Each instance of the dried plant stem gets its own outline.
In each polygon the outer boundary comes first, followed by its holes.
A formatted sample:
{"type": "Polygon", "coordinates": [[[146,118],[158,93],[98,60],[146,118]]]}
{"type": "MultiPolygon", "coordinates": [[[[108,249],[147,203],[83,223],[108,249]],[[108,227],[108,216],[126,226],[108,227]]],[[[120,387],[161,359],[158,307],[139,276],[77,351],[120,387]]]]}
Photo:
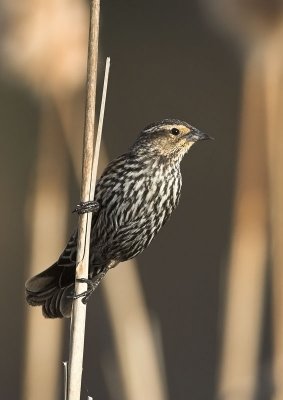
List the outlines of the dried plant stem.
{"type": "Polygon", "coordinates": [[[67,400],[67,396],[68,380],[68,362],[64,361],[66,362],[63,362],[64,372],[64,400],[67,400]]]}
{"type": "MultiPolygon", "coordinates": [[[[83,157],[82,182],[81,191],[81,201],[85,202],[90,200],[91,181],[96,179],[96,172],[92,173],[93,157],[94,153],[93,149],[94,135],[95,107],[97,71],[99,24],[100,0],[92,0],[90,7],[90,24],[88,54],[87,87],[85,122],[84,136],[83,157]]],[[[79,400],[80,398],[83,355],[85,329],[86,307],[80,300],[75,300],[73,306],[71,325],[71,332],[68,379],[68,400],[79,400]]],[[[79,218],[78,229],[77,260],[76,279],[81,278],[88,278],[89,245],[92,214],[82,214],[79,218]]],[[[86,284],[76,282],[75,293],[80,293],[86,289],[86,284]]],[[[95,154],[98,158],[100,142],[96,141],[96,149],[95,154]]],[[[96,166],[97,160],[94,164],[96,166]]]]}
{"type": "Polygon", "coordinates": [[[110,59],[108,56],[106,60],[103,88],[101,104],[100,111],[98,126],[96,140],[96,144],[100,144],[95,146],[94,153],[93,163],[92,168],[92,178],[91,183],[90,198],[92,199],[94,198],[95,186],[97,174],[99,157],[99,153],[102,133],[104,117],[106,99],[108,83],[109,74],[110,66],[110,59]]]}

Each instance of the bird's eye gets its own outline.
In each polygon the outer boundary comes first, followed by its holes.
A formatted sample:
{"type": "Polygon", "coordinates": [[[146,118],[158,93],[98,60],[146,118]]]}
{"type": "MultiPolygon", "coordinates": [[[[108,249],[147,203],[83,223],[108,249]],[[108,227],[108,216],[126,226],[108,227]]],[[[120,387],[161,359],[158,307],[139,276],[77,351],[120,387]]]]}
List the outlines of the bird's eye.
{"type": "Polygon", "coordinates": [[[175,128],[173,128],[172,127],[171,132],[173,135],[178,135],[180,133],[179,129],[175,128]]]}

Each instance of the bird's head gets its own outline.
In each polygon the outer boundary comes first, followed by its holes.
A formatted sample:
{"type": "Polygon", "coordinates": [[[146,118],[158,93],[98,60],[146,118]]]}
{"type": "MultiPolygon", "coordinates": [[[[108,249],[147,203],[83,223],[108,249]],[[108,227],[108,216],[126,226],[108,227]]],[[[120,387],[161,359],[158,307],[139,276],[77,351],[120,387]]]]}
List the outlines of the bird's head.
{"type": "Polygon", "coordinates": [[[185,153],[189,150],[192,145],[198,141],[203,140],[212,139],[211,137],[195,128],[186,122],[175,119],[166,119],[151,124],[143,129],[134,146],[135,149],[144,152],[148,152],[149,154],[162,156],[177,159],[181,159],[185,153]]]}

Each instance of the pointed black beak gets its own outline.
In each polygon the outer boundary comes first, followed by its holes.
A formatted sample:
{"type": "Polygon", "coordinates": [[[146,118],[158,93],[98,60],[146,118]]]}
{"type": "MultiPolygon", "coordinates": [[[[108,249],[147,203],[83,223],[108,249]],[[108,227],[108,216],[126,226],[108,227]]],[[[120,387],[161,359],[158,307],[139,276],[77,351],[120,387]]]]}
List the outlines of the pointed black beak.
{"type": "Polygon", "coordinates": [[[190,142],[196,142],[202,140],[213,140],[215,139],[211,137],[207,134],[202,132],[195,128],[193,128],[187,136],[187,140],[190,142]]]}

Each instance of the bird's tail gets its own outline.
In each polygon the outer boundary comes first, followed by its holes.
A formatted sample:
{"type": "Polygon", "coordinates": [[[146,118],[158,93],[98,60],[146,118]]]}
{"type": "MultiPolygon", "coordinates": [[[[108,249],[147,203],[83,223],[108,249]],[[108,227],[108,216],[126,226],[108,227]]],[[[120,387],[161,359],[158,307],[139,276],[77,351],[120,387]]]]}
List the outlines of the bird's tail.
{"type": "Polygon", "coordinates": [[[71,316],[72,302],[72,296],[74,292],[75,268],[69,267],[67,269],[66,274],[63,274],[64,268],[56,262],[49,268],[28,280],[25,285],[26,291],[26,299],[29,304],[33,306],[42,306],[43,315],[48,318],[58,318],[69,317],[71,316]]]}

